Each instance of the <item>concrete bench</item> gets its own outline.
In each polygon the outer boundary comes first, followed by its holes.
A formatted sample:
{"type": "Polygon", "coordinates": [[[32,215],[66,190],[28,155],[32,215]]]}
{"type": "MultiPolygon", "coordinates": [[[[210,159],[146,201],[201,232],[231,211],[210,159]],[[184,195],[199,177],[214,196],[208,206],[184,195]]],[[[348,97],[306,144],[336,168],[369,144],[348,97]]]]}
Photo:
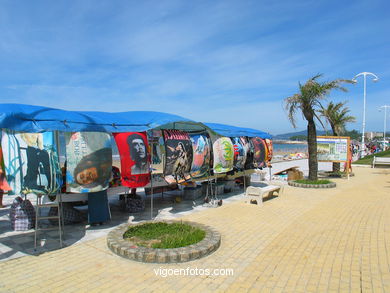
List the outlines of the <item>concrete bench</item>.
{"type": "Polygon", "coordinates": [[[262,184],[262,187],[259,183],[257,186],[248,186],[246,190],[246,199],[250,201],[252,200],[256,200],[257,204],[261,205],[263,201],[263,198],[274,195],[274,192],[278,192],[277,193],[280,197],[283,190],[283,186],[262,184]]]}
{"type": "Polygon", "coordinates": [[[372,168],[375,168],[375,165],[390,165],[390,157],[377,157],[375,155],[372,163],[372,168]]]}

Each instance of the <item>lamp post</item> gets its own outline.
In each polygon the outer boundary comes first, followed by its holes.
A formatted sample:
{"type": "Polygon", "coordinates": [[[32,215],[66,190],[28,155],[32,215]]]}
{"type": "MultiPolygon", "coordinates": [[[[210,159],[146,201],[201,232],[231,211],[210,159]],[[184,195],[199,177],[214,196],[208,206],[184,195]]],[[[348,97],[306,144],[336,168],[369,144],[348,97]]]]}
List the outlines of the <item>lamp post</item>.
{"type": "Polygon", "coordinates": [[[385,150],[386,146],[386,126],[387,112],[387,108],[390,108],[390,106],[388,105],[384,105],[380,107],[379,106],[379,111],[381,111],[383,107],[384,111],[384,126],[383,143],[383,150],[385,150]]]}
{"type": "Polygon", "coordinates": [[[375,82],[379,80],[379,79],[375,74],[368,72],[363,72],[358,74],[351,80],[355,83],[357,83],[357,79],[356,78],[360,76],[363,76],[364,84],[364,94],[363,113],[363,119],[362,132],[361,151],[361,156],[362,158],[364,154],[365,144],[365,122],[366,102],[366,79],[367,75],[373,77],[373,81],[375,82]]]}

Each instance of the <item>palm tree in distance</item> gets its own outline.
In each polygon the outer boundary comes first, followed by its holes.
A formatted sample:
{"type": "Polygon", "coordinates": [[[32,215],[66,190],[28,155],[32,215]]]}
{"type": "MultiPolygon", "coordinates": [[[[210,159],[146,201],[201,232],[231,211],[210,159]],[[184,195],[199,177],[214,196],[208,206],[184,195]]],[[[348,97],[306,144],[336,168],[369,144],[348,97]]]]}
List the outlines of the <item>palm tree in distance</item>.
{"type": "Polygon", "coordinates": [[[317,111],[322,108],[320,102],[334,89],[340,90],[345,92],[348,90],[340,85],[343,83],[351,83],[351,81],[339,79],[328,82],[321,82],[317,80],[323,75],[321,74],[317,74],[311,78],[304,84],[299,83],[299,92],[289,97],[285,98],[284,102],[285,104],[285,108],[288,113],[288,117],[294,128],[296,128],[296,122],[295,117],[298,111],[300,111],[307,122],[307,138],[309,159],[308,157],[309,165],[309,180],[318,180],[318,169],[316,133],[315,117],[322,125],[322,123],[317,114],[317,111]]]}
{"type": "MultiPolygon", "coordinates": [[[[334,136],[339,136],[345,133],[346,129],[345,130],[346,123],[350,122],[354,122],[356,121],[355,117],[348,114],[350,111],[348,107],[345,107],[346,101],[344,102],[336,103],[330,102],[325,109],[323,106],[319,111],[321,115],[326,119],[330,126],[332,130],[334,136]]],[[[334,172],[340,172],[340,163],[333,163],[332,170],[334,172]]]]}

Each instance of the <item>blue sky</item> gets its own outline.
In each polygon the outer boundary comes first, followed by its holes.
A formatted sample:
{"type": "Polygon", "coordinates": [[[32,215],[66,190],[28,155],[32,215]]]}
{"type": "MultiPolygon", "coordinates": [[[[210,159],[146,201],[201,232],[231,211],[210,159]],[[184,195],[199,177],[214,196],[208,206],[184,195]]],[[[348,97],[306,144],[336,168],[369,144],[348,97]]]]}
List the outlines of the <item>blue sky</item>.
{"type": "MultiPolygon", "coordinates": [[[[96,1],[10,1],[0,0],[0,102],[32,104],[71,110],[121,111],[146,110],[168,112],[199,121],[221,123],[254,128],[276,134],[294,131],[283,108],[283,99],[297,92],[299,82],[304,82],[316,73],[324,73],[323,81],[341,78],[348,79],[363,71],[373,72],[380,77],[379,83],[367,82],[366,131],[383,131],[384,114],[378,111],[379,106],[390,103],[390,2],[374,0],[360,1],[243,1],[96,1]]],[[[363,78],[355,85],[348,85],[349,93],[332,93],[330,101],[347,101],[357,122],[347,128],[361,130],[363,106],[363,78]]],[[[298,117],[298,130],[306,129],[306,124],[298,117]]]]}

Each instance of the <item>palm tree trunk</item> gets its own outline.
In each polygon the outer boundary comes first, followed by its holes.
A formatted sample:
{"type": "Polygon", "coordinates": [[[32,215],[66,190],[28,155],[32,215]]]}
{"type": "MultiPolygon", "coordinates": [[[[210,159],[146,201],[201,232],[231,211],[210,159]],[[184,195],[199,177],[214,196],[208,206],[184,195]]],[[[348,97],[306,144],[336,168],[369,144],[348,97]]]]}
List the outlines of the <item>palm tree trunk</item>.
{"type": "Polygon", "coordinates": [[[336,162],[333,162],[332,167],[332,172],[335,173],[340,172],[340,163],[336,162]]]}
{"type": "Polygon", "coordinates": [[[307,131],[308,135],[307,137],[308,147],[308,151],[309,159],[308,157],[309,171],[309,180],[317,180],[318,178],[318,169],[317,150],[316,131],[316,127],[313,119],[309,120],[308,121],[307,131]]]}

